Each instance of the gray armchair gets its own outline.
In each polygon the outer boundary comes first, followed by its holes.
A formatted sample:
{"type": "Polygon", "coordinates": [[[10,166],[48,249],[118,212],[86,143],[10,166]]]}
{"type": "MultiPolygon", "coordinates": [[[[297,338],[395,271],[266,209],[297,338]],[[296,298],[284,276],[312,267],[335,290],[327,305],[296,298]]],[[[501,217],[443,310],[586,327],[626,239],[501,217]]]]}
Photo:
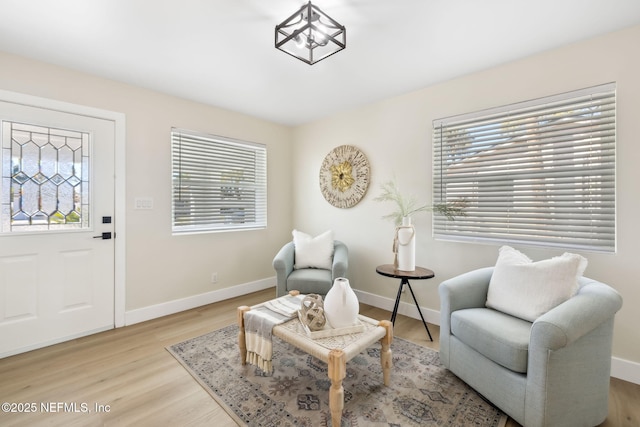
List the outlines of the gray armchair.
{"type": "Polygon", "coordinates": [[[286,243],[276,255],[273,261],[273,266],[276,271],[276,297],[286,295],[290,290],[297,290],[304,294],[311,293],[326,295],[332,285],[335,278],[342,277],[346,277],[348,268],[348,250],[346,245],[340,241],[335,239],[332,266],[331,270],[312,268],[294,269],[295,257],[295,250],[293,242],[286,243]]]}
{"type": "Polygon", "coordinates": [[[440,355],[442,363],[452,372],[519,423],[527,427],[550,426],[596,426],[607,418],[614,314],[622,307],[622,298],[613,288],[594,280],[580,277],[578,294],[552,309],[531,323],[485,307],[487,293],[493,267],[473,271],[442,282],[438,288],[441,300],[440,355]]]}

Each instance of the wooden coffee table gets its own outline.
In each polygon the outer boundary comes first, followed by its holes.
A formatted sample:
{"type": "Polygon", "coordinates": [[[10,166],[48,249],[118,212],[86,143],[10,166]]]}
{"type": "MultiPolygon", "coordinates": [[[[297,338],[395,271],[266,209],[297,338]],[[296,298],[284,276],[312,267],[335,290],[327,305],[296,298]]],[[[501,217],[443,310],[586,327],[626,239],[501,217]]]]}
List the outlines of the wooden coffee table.
{"type": "MultiPolygon", "coordinates": [[[[301,350],[319,359],[328,364],[328,376],[331,382],[329,393],[329,407],[331,414],[333,426],[340,426],[342,413],[344,405],[344,391],[342,383],[346,375],[346,363],[378,340],[381,344],[381,361],[384,385],[389,385],[390,375],[392,364],[392,353],[390,347],[393,337],[393,327],[391,322],[387,320],[379,321],[360,315],[358,317],[364,326],[364,330],[358,333],[322,338],[312,339],[306,333],[300,321],[295,318],[273,327],[273,335],[301,350]]],[[[247,350],[245,338],[244,313],[252,309],[247,306],[240,306],[238,310],[239,338],[239,346],[242,365],[246,364],[246,356],[247,350]]]]}

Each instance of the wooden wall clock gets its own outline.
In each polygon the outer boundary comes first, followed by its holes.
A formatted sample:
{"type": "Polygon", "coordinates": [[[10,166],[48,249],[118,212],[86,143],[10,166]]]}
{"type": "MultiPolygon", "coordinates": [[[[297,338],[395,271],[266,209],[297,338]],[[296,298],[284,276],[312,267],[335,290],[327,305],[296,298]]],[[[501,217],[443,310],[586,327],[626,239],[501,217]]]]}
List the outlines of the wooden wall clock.
{"type": "Polygon", "coordinates": [[[331,150],[324,159],[320,169],[319,182],[322,194],[327,201],[332,205],[339,208],[349,208],[357,204],[365,194],[369,185],[370,173],[370,167],[367,157],[356,147],[349,145],[342,145],[331,150]]]}

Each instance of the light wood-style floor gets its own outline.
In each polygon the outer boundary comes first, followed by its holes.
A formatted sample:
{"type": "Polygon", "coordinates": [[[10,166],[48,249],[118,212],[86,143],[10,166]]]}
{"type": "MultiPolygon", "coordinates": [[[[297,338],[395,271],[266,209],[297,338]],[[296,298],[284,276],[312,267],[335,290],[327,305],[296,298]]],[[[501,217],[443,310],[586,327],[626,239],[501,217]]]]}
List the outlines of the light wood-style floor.
{"type": "MultiPolygon", "coordinates": [[[[16,403],[13,409],[29,410],[34,403],[36,411],[31,413],[12,413],[0,412],[0,426],[208,426],[223,427],[236,425],[226,413],[167,351],[165,347],[236,322],[236,308],[241,305],[253,305],[273,297],[274,291],[270,289],[142,323],[109,331],[0,360],[0,402],[16,403]]],[[[611,383],[609,416],[603,427],[635,427],[640,425],[640,386],[613,378],[611,383]]],[[[430,342],[420,321],[398,315],[395,327],[395,335],[427,347],[438,349],[438,326],[429,325],[435,342],[430,342]]],[[[391,317],[388,311],[361,304],[361,313],[373,318],[383,319],[391,317]]],[[[519,425],[510,420],[507,426],[512,427],[519,425]]]]}

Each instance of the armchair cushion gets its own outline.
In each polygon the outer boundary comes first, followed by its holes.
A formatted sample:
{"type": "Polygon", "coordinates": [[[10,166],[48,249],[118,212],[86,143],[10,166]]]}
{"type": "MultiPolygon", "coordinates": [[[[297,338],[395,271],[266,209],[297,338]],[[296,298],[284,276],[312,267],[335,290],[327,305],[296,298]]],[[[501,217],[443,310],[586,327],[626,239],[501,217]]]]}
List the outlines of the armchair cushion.
{"type": "Polygon", "coordinates": [[[331,230],[325,232],[315,237],[294,229],[292,233],[295,250],[295,260],[294,269],[317,268],[331,270],[332,266],[334,246],[333,233],[331,230]]]}
{"type": "Polygon", "coordinates": [[[587,265],[587,260],[580,255],[567,253],[550,259],[534,262],[522,253],[508,246],[502,246],[500,250],[494,271],[489,284],[486,306],[531,322],[558,305],[572,297],[578,290],[578,278],[581,277],[587,265]]]}
{"type": "Polygon", "coordinates": [[[531,323],[498,311],[486,308],[471,308],[454,311],[451,315],[451,333],[467,345],[489,359],[515,372],[523,373],[527,372],[529,342],[531,333],[531,323]]]}
{"type": "Polygon", "coordinates": [[[300,270],[295,270],[287,277],[287,288],[297,290],[304,294],[308,294],[312,293],[324,295],[329,291],[333,283],[330,270],[320,269],[298,269],[300,270]]]}

